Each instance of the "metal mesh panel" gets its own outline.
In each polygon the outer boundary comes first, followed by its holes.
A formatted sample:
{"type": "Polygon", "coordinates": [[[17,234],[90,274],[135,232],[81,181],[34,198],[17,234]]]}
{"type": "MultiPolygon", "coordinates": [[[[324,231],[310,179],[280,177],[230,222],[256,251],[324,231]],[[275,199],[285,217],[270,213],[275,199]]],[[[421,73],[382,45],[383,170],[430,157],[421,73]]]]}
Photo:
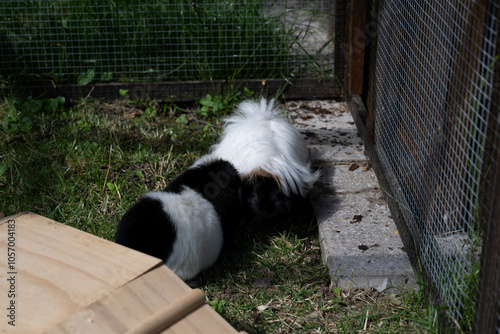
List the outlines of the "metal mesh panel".
{"type": "Polygon", "coordinates": [[[401,208],[405,221],[415,242],[421,269],[430,279],[436,292],[456,325],[464,329],[470,329],[477,288],[482,229],[480,215],[482,204],[479,200],[489,167],[482,165],[491,103],[493,71],[497,33],[494,28],[496,3],[465,1],[460,2],[380,0],[378,10],[378,30],[376,76],[376,90],[375,149],[391,185],[394,198],[401,208]]]}
{"type": "Polygon", "coordinates": [[[4,66],[0,70],[0,80],[21,76],[28,81],[45,78],[58,82],[114,81],[147,80],[200,80],[238,78],[271,78],[315,76],[332,76],[333,33],[328,29],[328,22],[331,17],[329,1],[265,1],[261,0],[245,1],[152,0],[147,2],[136,0],[117,1],[109,0],[5,0],[0,3],[0,63],[4,66]]]}

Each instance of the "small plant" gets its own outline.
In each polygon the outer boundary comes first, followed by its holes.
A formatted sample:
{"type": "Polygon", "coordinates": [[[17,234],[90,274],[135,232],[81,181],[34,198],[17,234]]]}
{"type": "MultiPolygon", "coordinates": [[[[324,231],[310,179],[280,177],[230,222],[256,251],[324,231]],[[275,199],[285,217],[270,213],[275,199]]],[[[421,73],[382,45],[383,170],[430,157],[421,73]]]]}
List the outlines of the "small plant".
{"type": "Polygon", "coordinates": [[[254,93],[244,86],[243,89],[238,89],[231,86],[225,91],[219,86],[214,94],[208,94],[199,100],[200,107],[197,112],[200,115],[208,118],[224,116],[229,112],[233,110],[234,106],[245,99],[249,99],[253,97],[254,93]]]}
{"type": "Polygon", "coordinates": [[[65,104],[65,97],[60,97],[45,99],[34,99],[30,96],[26,99],[16,99],[12,105],[8,109],[6,116],[0,121],[3,131],[10,133],[26,132],[31,129],[35,115],[41,112],[54,113],[65,104]]]}
{"type": "Polygon", "coordinates": [[[129,90],[125,89],[119,89],[119,94],[125,98],[128,98],[128,94],[129,90]]]}
{"type": "MultiPolygon", "coordinates": [[[[86,72],[79,75],[78,75],[77,79],[77,83],[80,85],[84,86],[90,83],[94,80],[95,74],[95,70],[93,69],[91,69],[86,72]]],[[[105,77],[104,73],[103,74],[105,77]]]]}
{"type": "Polygon", "coordinates": [[[213,307],[216,312],[222,315],[223,315],[224,310],[226,305],[226,301],[225,300],[216,298],[216,299],[209,302],[209,304],[213,307]]]}
{"type": "Polygon", "coordinates": [[[7,133],[26,132],[30,130],[33,122],[31,115],[33,111],[29,109],[27,110],[20,110],[13,104],[9,109],[6,117],[2,120],[3,126],[3,130],[7,133]]]}
{"type": "Polygon", "coordinates": [[[221,100],[220,99],[216,97],[215,99],[209,94],[207,94],[206,97],[200,99],[200,103],[202,107],[200,109],[199,113],[204,116],[208,116],[220,114],[218,113],[223,110],[225,106],[223,105],[221,100]]]}
{"type": "Polygon", "coordinates": [[[42,101],[43,106],[43,110],[47,112],[55,113],[58,109],[63,107],[66,101],[64,97],[60,96],[59,96],[55,98],[50,98],[42,101]]]}
{"type": "Polygon", "coordinates": [[[176,120],[176,122],[182,124],[186,125],[190,122],[189,121],[186,114],[181,114],[176,120]]]}
{"type": "Polygon", "coordinates": [[[113,73],[111,72],[104,72],[101,74],[100,81],[104,82],[111,81],[113,77],[113,73]]]}

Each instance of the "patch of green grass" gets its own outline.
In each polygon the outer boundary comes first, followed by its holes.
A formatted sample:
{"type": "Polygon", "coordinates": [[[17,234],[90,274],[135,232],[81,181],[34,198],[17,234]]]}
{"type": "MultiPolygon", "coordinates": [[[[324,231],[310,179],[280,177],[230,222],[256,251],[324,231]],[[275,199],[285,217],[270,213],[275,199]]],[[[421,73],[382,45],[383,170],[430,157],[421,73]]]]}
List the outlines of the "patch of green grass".
{"type": "Polygon", "coordinates": [[[215,309],[239,331],[244,330],[250,333],[435,333],[437,312],[428,304],[422,292],[408,291],[397,294],[360,289],[342,290],[333,285],[327,270],[321,260],[320,247],[316,236],[318,228],[313,224],[309,226],[296,226],[280,231],[262,231],[260,226],[246,226],[230,248],[219,260],[216,265],[201,275],[201,286],[215,309]]]}
{"type": "MultiPolygon", "coordinates": [[[[25,211],[31,211],[107,239],[113,239],[117,223],[125,211],[146,191],[162,188],[200,155],[206,153],[209,147],[220,135],[220,119],[214,115],[206,117],[198,111],[171,105],[160,106],[154,101],[126,101],[108,104],[92,100],[82,100],[72,105],[65,104],[54,112],[40,110],[32,114],[33,120],[31,128],[26,131],[6,131],[5,120],[0,129],[0,211],[7,215],[25,211]],[[184,115],[184,121],[178,121],[184,115]]],[[[342,290],[333,286],[326,268],[322,263],[316,223],[310,222],[301,225],[278,229],[261,222],[239,224],[237,237],[229,242],[226,250],[214,266],[200,275],[199,280],[211,306],[238,330],[245,330],[249,333],[435,333],[434,311],[427,304],[421,293],[405,292],[397,295],[373,290],[342,290]]],[[[0,120],[4,120],[15,101],[8,99],[0,102],[0,120]]],[[[216,96],[212,100],[223,101],[229,99],[216,96]]]]}
{"type": "Polygon", "coordinates": [[[33,119],[30,129],[25,131],[9,131],[8,114],[16,102],[4,101],[0,107],[0,119],[6,120],[0,130],[0,163],[3,167],[0,177],[0,211],[7,215],[23,211],[32,211],[108,239],[112,239],[117,222],[125,210],[143,193],[149,190],[162,188],[198,156],[206,152],[218,135],[214,127],[204,128],[204,124],[191,121],[186,124],[176,122],[179,113],[164,111],[153,100],[136,105],[124,102],[111,105],[92,101],[84,101],[55,113],[40,112],[30,115],[33,119]]]}

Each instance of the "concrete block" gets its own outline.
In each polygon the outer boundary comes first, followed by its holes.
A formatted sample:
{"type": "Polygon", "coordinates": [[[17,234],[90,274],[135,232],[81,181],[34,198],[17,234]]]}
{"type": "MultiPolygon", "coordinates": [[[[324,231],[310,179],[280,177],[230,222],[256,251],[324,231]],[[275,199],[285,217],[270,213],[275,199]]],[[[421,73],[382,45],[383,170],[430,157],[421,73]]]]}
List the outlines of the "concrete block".
{"type": "Polygon", "coordinates": [[[310,193],[317,215],[323,262],[328,266],[333,283],[344,289],[353,288],[368,288],[373,287],[380,291],[393,288],[398,289],[405,288],[418,289],[417,281],[388,207],[373,170],[363,168],[368,165],[361,138],[359,138],[354,122],[344,103],[333,101],[316,101],[312,102],[296,102],[289,108],[290,114],[294,119],[294,124],[309,142],[310,155],[315,165],[321,168],[322,176],[310,193]],[[358,164],[359,168],[351,168],[354,163],[358,164]]]}
{"type": "Polygon", "coordinates": [[[326,195],[314,200],[315,209],[317,213],[319,224],[319,238],[321,246],[323,261],[329,268],[332,278],[336,284],[342,288],[356,287],[363,288],[375,287],[380,290],[388,288],[393,284],[397,289],[406,286],[413,288],[417,287],[415,277],[398,233],[387,206],[377,191],[362,191],[364,192],[330,195],[326,195]]]}

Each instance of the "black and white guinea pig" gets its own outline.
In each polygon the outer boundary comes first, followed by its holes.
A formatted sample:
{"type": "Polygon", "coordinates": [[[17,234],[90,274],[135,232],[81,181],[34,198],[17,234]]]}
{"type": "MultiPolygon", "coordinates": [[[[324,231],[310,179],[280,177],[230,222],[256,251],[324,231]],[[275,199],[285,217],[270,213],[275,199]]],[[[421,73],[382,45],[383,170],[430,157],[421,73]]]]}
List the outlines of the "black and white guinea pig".
{"type": "Polygon", "coordinates": [[[283,217],[292,218],[302,205],[312,207],[307,196],[320,175],[319,171],[313,171],[309,162],[309,157],[306,143],[299,131],[292,126],[284,116],[282,111],[275,107],[273,99],[268,104],[265,99],[261,99],[259,103],[249,100],[241,103],[234,114],[225,120],[225,127],[220,141],[211,148],[211,155],[231,162],[239,172],[243,182],[242,200],[245,209],[255,215],[267,217],[283,217]]]}
{"type": "Polygon", "coordinates": [[[183,280],[189,280],[215,263],[222,249],[224,240],[232,231],[238,219],[240,212],[240,194],[241,180],[232,163],[219,159],[205,156],[202,163],[197,163],[189,168],[168,184],[164,191],[155,191],[146,193],[127,211],[118,224],[114,242],[164,260],[167,266],[183,280]]]}

